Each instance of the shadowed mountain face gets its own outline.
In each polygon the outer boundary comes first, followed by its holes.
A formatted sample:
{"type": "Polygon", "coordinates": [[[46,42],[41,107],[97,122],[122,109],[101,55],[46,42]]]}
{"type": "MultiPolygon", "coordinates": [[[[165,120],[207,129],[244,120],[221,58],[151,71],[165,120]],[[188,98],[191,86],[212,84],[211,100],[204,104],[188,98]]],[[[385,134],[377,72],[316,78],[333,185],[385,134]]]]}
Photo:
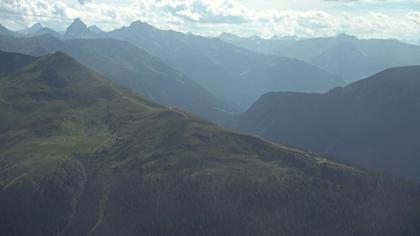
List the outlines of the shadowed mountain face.
{"type": "Polygon", "coordinates": [[[419,144],[420,136],[420,66],[404,67],[387,70],[367,79],[357,82],[346,87],[336,89],[324,94],[274,93],[264,95],[246,112],[230,122],[228,126],[249,133],[257,134],[275,142],[286,143],[362,165],[420,181],[420,159],[418,155],[420,148],[419,144]]]}
{"type": "Polygon", "coordinates": [[[332,162],[297,150],[266,143],[257,138],[235,134],[181,111],[165,109],[115,85],[62,53],[36,58],[14,54],[0,53],[1,64],[5,58],[15,58],[14,70],[1,68],[0,91],[0,183],[0,234],[5,235],[396,235],[413,235],[420,230],[420,193],[417,185],[332,162]]]}
{"type": "Polygon", "coordinates": [[[7,51],[16,52],[38,56],[57,51],[65,52],[74,57],[82,63],[96,70],[116,82],[142,94],[152,100],[166,106],[174,106],[178,107],[216,122],[223,122],[236,112],[236,108],[220,100],[184,75],[171,68],[158,59],[151,56],[144,51],[128,43],[121,41],[109,39],[87,39],[63,41],[47,35],[36,37],[17,38],[3,35],[0,38],[0,49],[7,51]]]}
{"type": "Polygon", "coordinates": [[[149,24],[137,21],[128,26],[102,35],[102,37],[111,37],[127,41],[157,56],[174,68],[182,72],[217,96],[226,100],[231,101],[245,108],[252,104],[258,97],[267,92],[278,91],[323,92],[334,87],[345,84],[343,80],[327,72],[298,60],[262,55],[229,44],[217,39],[207,38],[189,34],[185,34],[173,31],[158,30],[149,24]]]}
{"type": "Polygon", "coordinates": [[[266,40],[258,37],[246,38],[241,38],[237,36],[228,34],[221,34],[218,39],[249,49],[256,52],[265,54],[298,58],[341,77],[350,82],[358,80],[392,67],[403,66],[416,65],[420,64],[420,46],[411,45],[399,42],[395,40],[361,40],[354,37],[343,34],[337,37],[331,38],[320,38],[300,40],[280,40],[276,39],[266,40]]]}

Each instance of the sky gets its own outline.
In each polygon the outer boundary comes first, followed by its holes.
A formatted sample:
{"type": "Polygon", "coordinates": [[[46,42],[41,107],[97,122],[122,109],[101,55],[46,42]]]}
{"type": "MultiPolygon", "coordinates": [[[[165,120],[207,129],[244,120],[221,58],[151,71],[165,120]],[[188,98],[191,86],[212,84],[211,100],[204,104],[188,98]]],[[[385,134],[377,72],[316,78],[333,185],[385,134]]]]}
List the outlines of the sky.
{"type": "Polygon", "coordinates": [[[301,38],[334,36],[344,32],[361,38],[392,38],[413,43],[420,43],[420,0],[64,0],[60,1],[46,0],[0,0],[0,23],[11,29],[16,30],[27,27],[37,22],[62,32],[75,18],[80,18],[89,25],[96,25],[106,30],[110,30],[121,27],[137,20],[147,22],[161,29],[169,29],[209,36],[215,36],[223,32],[233,33],[242,36],[249,36],[256,35],[267,38],[274,36],[296,36],[301,38]]]}

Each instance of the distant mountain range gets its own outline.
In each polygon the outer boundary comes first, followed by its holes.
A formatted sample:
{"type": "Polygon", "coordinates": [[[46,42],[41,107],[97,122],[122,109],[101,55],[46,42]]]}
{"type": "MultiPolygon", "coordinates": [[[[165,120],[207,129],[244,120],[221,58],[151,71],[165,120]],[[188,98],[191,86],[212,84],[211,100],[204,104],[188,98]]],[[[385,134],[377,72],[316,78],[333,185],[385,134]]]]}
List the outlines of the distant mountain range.
{"type": "Polygon", "coordinates": [[[420,65],[420,46],[407,44],[394,40],[384,40],[376,39],[364,40],[344,34],[335,37],[325,38],[303,39],[299,40],[271,39],[268,40],[257,37],[242,38],[235,35],[224,33],[217,38],[235,45],[246,48],[255,52],[271,55],[283,56],[293,58],[297,58],[306,62],[312,64],[343,78],[350,83],[364,78],[386,69],[393,67],[413,65],[420,65]]]}
{"type": "Polygon", "coordinates": [[[63,53],[56,53],[39,58],[23,55],[0,52],[0,152],[0,235],[104,235],[343,235],[414,235],[420,231],[420,190],[418,185],[330,161],[299,150],[267,143],[257,138],[233,133],[177,109],[169,109],[148,101],[85,67],[63,53]]]}
{"type": "Polygon", "coordinates": [[[386,70],[371,77],[341,88],[334,89],[324,94],[282,93],[270,93],[263,96],[246,112],[242,114],[229,123],[229,127],[248,133],[256,134],[275,142],[287,144],[307,149],[318,153],[408,178],[413,180],[420,181],[420,159],[418,153],[420,153],[420,65],[410,67],[403,67],[386,70]]]}
{"type": "MultiPolygon", "coordinates": [[[[342,34],[336,37],[301,39],[294,37],[274,37],[270,39],[264,39],[257,36],[249,37],[241,37],[227,33],[222,33],[217,39],[239,47],[248,49],[259,54],[272,55],[280,57],[295,58],[322,69],[345,80],[349,83],[365,78],[388,68],[401,66],[416,65],[420,64],[420,45],[412,45],[393,40],[369,39],[370,40],[359,39],[353,36],[342,34]]],[[[225,95],[231,100],[228,92],[217,89],[219,82],[212,82],[219,79],[229,77],[247,81],[242,77],[253,69],[245,70],[240,67],[233,71],[222,71],[226,68],[220,68],[216,75],[202,76],[201,70],[214,69],[218,67],[217,62],[223,61],[222,65],[231,61],[219,57],[217,52],[211,51],[221,47],[210,39],[188,34],[184,34],[173,31],[166,31],[157,29],[152,26],[142,22],[135,22],[128,27],[124,27],[108,33],[95,26],[87,27],[80,19],[76,19],[74,23],[68,27],[67,31],[78,27],[79,33],[72,35],[68,31],[61,37],[68,38],[83,38],[114,37],[128,41],[161,58],[170,65],[186,74],[217,95],[225,95]],[[196,63],[200,62],[200,66],[207,65],[207,67],[196,67],[199,71],[195,71],[190,67],[192,59],[199,59],[196,63]],[[190,49],[194,49],[193,56],[185,48],[185,44],[191,45],[190,49]],[[185,58],[178,60],[180,51],[184,52],[185,58]],[[208,45],[202,47],[197,45],[196,40],[208,45]],[[208,39],[207,43],[199,39],[208,39]],[[154,39],[154,43],[149,42],[154,39]]],[[[321,81],[317,88],[310,84],[303,83],[303,89],[298,82],[294,84],[289,81],[280,82],[278,91],[321,92],[316,90],[332,88],[321,81]]],[[[265,75],[269,81],[275,80],[278,73],[274,72],[265,75]]],[[[42,33],[49,33],[57,37],[58,33],[44,27],[42,33]],[[52,32],[46,32],[47,29],[52,32]]],[[[245,103],[234,101],[244,107],[249,106],[249,102],[245,103]]],[[[335,81],[336,87],[345,83],[335,81]]],[[[252,63],[248,61],[246,68],[250,68],[252,63]]],[[[261,90],[268,92],[266,88],[263,84],[261,90]]],[[[294,79],[293,72],[289,78],[294,79]]],[[[286,75],[279,80],[287,79],[286,75]]],[[[228,50],[222,46],[224,52],[228,50]]],[[[239,59],[232,58],[233,62],[239,59]]],[[[238,95],[239,98],[245,95],[238,95]]]]}
{"type": "Polygon", "coordinates": [[[184,75],[166,65],[158,59],[150,55],[146,52],[126,42],[110,39],[90,39],[68,40],[63,41],[57,38],[47,35],[32,37],[16,37],[5,35],[0,35],[0,50],[22,53],[37,56],[39,56],[58,51],[65,52],[74,57],[82,63],[96,70],[116,82],[142,94],[152,100],[163,105],[178,107],[211,120],[218,123],[225,121],[233,114],[237,113],[236,107],[215,97],[199,85],[184,75]]]}
{"type": "Polygon", "coordinates": [[[20,30],[15,32],[8,29],[4,26],[0,24],[0,35],[6,35],[18,37],[31,37],[43,35],[47,34],[58,38],[62,38],[63,37],[61,34],[50,28],[46,27],[39,23],[37,23],[26,29],[20,30]]]}
{"type": "Polygon", "coordinates": [[[324,92],[332,88],[346,84],[342,79],[314,66],[307,64],[303,61],[274,56],[261,55],[242,48],[231,45],[220,40],[167,30],[161,30],[141,21],[133,22],[130,26],[121,28],[110,32],[104,32],[100,29],[94,30],[77,18],[67,29],[63,36],[59,36],[63,39],[110,38],[126,41],[158,57],[170,66],[180,71],[218,97],[237,105],[243,110],[247,108],[264,93],[276,91],[324,92]]]}
{"type": "Polygon", "coordinates": [[[239,47],[234,46],[217,39],[207,38],[190,34],[185,34],[169,30],[160,30],[146,23],[138,21],[126,27],[109,32],[105,36],[127,41],[157,56],[173,67],[184,73],[220,98],[234,102],[245,109],[260,96],[268,91],[289,91],[318,92],[325,91],[334,87],[344,85],[344,80],[332,75],[327,72],[298,60],[290,59],[282,57],[261,55],[239,47]]]}

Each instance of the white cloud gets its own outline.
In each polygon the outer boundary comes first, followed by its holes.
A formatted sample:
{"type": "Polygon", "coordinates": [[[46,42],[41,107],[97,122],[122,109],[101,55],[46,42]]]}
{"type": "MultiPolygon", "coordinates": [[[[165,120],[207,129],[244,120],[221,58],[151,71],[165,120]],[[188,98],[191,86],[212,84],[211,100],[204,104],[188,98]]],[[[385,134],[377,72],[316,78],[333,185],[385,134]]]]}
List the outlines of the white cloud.
{"type": "MultiPolygon", "coordinates": [[[[294,35],[302,37],[330,36],[345,32],[363,38],[395,38],[409,41],[418,40],[420,36],[420,15],[419,11],[399,9],[394,11],[369,9],[368,11],[348,11],[331,7],[331,3],[335,6],[339,4],[350,5],[356,2],[377,2],[382,0],[343,1],[352,3],[343,3],[339,0],[328,3],[324,0],[315,0],[311,3],[326,4],[330,6],[313,10],[252,9],[235,0],[124,0],[120,1],[108,0],[70,0],[64,1],[42,0],[2,0],[0,7],[0,23],[15,29],[24,27],[39,21],[48,26],[62,29],[73,19],[78,17],[90,24],[96,24],[108,30],[126,25],[136,20],[143,20],[161,28],[192,32],[207,35],[214,35],[224,31],[244,35],[259,35],[267,37],[275,35],[294,35]]],[[[388,3],[393,2],[416,3],[420,0],[387,0],[388,3]]],[[[298,7],[303,1],[282,1],[298,7]]]]}
{"type": "Polygon", "coordinates": [[[78,0],[78,2],[82,5],[83,5],[91,1],[92,0],[78,0]]]}
{"type": "Polygon", "coordinates": [[[409,12],[408,14],[408,18],[410,19],[416,24],[420,27],[420,11],[416,12],[409,12]]]}

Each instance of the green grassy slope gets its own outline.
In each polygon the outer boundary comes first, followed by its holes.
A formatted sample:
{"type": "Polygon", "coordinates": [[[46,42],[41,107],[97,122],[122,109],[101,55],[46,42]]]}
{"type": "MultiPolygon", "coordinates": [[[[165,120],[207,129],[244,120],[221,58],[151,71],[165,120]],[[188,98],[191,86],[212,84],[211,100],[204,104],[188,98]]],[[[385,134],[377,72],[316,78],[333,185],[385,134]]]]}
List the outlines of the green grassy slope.
{"type": "Polygon", "coordinates": [[[413,235],[420,230],[420,191],[417,185],[332,162],[291,148],[270,144],[256,138],[233,133],[181,111],[167,109],[152,103],[115,85],[62,53],[58,53],[40,58],[31,58],[30,62],[21,64],[18,71],[4,73],[0,81],[0,235],[413,235]]]}

